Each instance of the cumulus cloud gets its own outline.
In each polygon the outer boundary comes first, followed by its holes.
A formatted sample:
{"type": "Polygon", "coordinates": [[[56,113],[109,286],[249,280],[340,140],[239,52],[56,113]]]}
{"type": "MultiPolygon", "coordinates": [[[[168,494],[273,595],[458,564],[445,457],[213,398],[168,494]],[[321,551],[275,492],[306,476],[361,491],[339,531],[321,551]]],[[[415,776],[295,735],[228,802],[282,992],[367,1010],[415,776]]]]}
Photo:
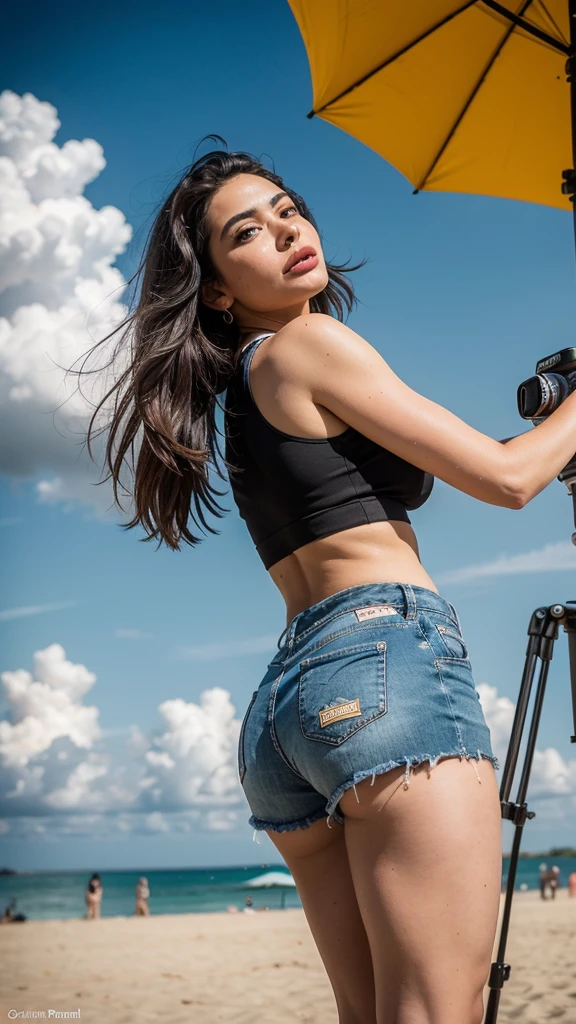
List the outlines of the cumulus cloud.
{"type": "MultiPolygon", "coordinates": [[[[112,494],[107,484],[94,485],[102,473],[101,444],[94,442],[95,464],[82,445],[93,405],[105,391],[105,373],[82,377],[83,396],[78,389],[78,377],[66,375],[60,367],[80,367],[79,358],[123,320],[128,312],[119,299],[127,284],[113,263],[131,239],[132,230],[121,211],[110,205],[95,209],[82,193],[106,166],[102,147],[95,139],[67,140],[60,147],[52,141],[61,124],[55,107],[27,92],[21,96],[6,89],[0,93],[0,291],[3,311],[0,317],[0,472],[22,479],[48,473],[37,485],[37,500],[72,507],[78,500],[104,513],[112,507],[112,494]]],[[[108,361],[115,338],[101,345],[100,366],[108,361]]]]}
{"type": "Polygon", "coordinates": [[[76,747],[89,749],[99,737],[98,710],[95,706],[85,706],[80,702],[97,678],[82,665],[75,665],[65,659],[65,652],[61,645],[53,644],[44,650],[35,653],[33,674],[23,669],[3,672],[0,677],[6,699],[11,709],[13,722],[0,721],[0,763],[7,768],[28,767],[36,756],[49,749],[57,738],[69,738],[76,747]]]}
{"type": "Polygon", "coordinates": [[[160,806],[165,810],[180,809],[194,804],[209,809],[215,802],[219,805],[238,803],[238,779],[235,758],[239,727],[228,691],[217,686],[201,693],[200,704],[174,699],[163,702],[158,709],[164,723],[164,729],[155,739],[152,747],[144,755],[148,770],[141,781],[141,803],[160,806]]]}
{"type": "MultiPolygon", "coordinates": [[[[531,769],[528,793],[528,800],[530,807],[534,802],[538,807],[538,819],[553,818],[559,820],[572,816],[576,811],[576,759],[565,760],[557,749],[550,747],[543,750],[536,748],[531,769]]],[[[497,687],[481,682],[477,687],[480,697],[480,702],[490,731],[492,746],[502,768],[504,767],[516,706],[508,697],[499,696],[497,687]]],[[[523,762],[522,747],[516,771],[515,785],[518,780],[518,772],[523,762]]],[[[523,739],[527,739],[527,722],[523,739]]]]}
{"type": "Polygon", "coordinates": [[[239,821],[238,812],[245,800],[237,775],[236,753],[240,726],[229,692],[219,687],[203,690],[197,703],[177,698],[164,701],[158,708],[159,726],[147,735],[135,724],[128,729],[100,729],[98,707],[84,702],[97,679],[84,665],[69,662],[61,645],[54,644],[34,654],[32,673],[24,669],[3,672],[0,677],[11,719],[0,722],[0,813],[4,820],[4,831],[24,836],[39,820],[53,835],[80,828],[99,835],[125,831],[150,832],[229,829],[239,821]],[[128,734],[114,757],[107,749],[107,741],[128,734]]]}

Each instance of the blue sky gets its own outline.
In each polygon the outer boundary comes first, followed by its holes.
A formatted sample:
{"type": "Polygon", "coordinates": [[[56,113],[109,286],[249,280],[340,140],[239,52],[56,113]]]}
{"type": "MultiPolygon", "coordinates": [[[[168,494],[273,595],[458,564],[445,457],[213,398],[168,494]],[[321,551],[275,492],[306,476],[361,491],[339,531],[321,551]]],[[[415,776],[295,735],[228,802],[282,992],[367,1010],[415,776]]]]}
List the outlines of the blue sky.
{"type": "MultiPolygon", "coordinates": [[[[486,197],[433,193],[413,196],[411,184],[380,157],[334,126],[305,116],[311,106],[310,76],[304,47],[287,2],[173,4],[167,9],[145,1],[88,9],[65,3],[12,9],[7,22],[1,100],[0,153],[17,172],[12,184],[21,235],[9,228],[10,257],[4,260],[0,330],[0,498],[0,543],[2,547],[0,749],[4,749],[0,863],[32,868],[139,867],[278,862],[276,851],[264,833],[254,846],[247,805],[235,777],[235,734],[286,621],[283,601],[263,568],[228,493],[229,515],[213,524],[222,532],[176,554],[141,541],[144,531],[120,529],[125,517],[104,512],[112,497],[69,432],[70,419],[51,417],[63,397],[51,357],[64,364],[87,349],[91,338],[71,326],[70,314],[123,301],[122,282],[132,275],[157,206],[194,158],[199,140],[210,131],[262,158],[306,198],[320,226],[328,259],[369,262],[352,276],[360,303],[348,323],[370,341],[408,384],[495,439],[532,429],[516,413],[516,389],[540,358],[574,342],[575,262],[571,216],[559,210],[486,197]],[[58,277],[45,244],[31,271],[23,258],[36,242],[23,229],[40,223],[45,200],[53,198],[64,255],[58,277]],[[7,118],[18,131],[33,128],[32,156],[48,146],[28,196],[22,190],[27,180],[5,126],[7,118]],[[79,213],[100,232],[104,273],[75,218],[79,213]],[[180,742],[187,744],[187,758],[177,763],[181,784],[169,783],[167,762],[180,742]],[[66,693],[65,727],[44,697],[49,687],[66,693]],[[64,146],[70,140],[95,140],[80,151],[64,146]],[[27,696],[22,704],[15,694],[23,678],[27,696]],[[55,133],[46,127],[55,113],[61,124],[55,133]],[[80,306],[74,280],[86,283],[80,306]],[[94,170],[79,187],[85,162],[94,170]]],[[[576,599],[572,504],[557,480],[520,512],[485,505],[437,481],[430,501],[411,515],[424,565],[444,596],[457,606],[495,746],[503,753],[523,669],[529,617],[537,605],[576,599]]],[[[523,850],[575,843],[576,773],[566,639],[562,631],[552,664],[533,774],[534,820],[525,827],[523,850]]],[[[509,849],[511,832],[504,826],[504,849],[509,849]]],[[[94,339],[101,320],[90,319],[94,339]]]]}

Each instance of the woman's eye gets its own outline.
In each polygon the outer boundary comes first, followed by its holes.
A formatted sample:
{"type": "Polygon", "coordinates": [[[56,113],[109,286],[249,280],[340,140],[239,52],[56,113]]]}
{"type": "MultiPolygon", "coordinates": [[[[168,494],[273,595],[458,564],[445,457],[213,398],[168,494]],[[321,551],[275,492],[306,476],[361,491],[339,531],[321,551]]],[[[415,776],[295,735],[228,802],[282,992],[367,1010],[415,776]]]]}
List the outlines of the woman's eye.
{"type": "MultiPolygon", "coordinates": [[[[241,241],[243,240],[243,236],[248,232],[252,231],[257,229],[255,227],[251,227],[242,230],[235,236],[235,240],[236,242],[241,241]]],[[[251,237],[253,236],[249,236],[247,237],[251,237]]]]}
{"type": "MultiPolygon", "coordinates": [[[[247,233],[258,230],[256,227],[248,227],[238,232],[235,236],[235,242],[241,242],[247,240],[253,236],[247,233]]],[[[280,217],[282,217],[287,213],[293,212],[297,214],[298,212],[295,206],[293,205],[284,209],[280,213],[280,217]]]]}

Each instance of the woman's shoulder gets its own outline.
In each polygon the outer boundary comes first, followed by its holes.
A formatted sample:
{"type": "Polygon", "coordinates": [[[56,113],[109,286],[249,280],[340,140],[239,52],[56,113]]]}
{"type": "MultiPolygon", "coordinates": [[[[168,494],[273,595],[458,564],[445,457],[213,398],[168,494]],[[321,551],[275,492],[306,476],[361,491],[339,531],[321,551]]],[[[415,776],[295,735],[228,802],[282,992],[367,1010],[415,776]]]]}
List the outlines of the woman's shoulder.
{"type": "Polygon", "coordinates": [[[329,314],[313,312],[300,315],[281,328],[269,341],[265,357],[282,378],[288,376],[293,383],[326,380],[326,375],[356,372],[360,364],[367,360],[373,360],[378,354],[374,347],[355,331],[329,314]]]}
{"type": "Polygon", "coordinates": [[[328,314],[315,312],[300,315],[287,323],[268,340],[267,352],[273,361],[281,363],[287,361],[296,365],[305,365],[306,361],[319,359],[323,362],[332,355],[337,356],[345,354],[349,357],[355,346],[362,348],[373,348],[360,335],[338,319],[328,314]]]}

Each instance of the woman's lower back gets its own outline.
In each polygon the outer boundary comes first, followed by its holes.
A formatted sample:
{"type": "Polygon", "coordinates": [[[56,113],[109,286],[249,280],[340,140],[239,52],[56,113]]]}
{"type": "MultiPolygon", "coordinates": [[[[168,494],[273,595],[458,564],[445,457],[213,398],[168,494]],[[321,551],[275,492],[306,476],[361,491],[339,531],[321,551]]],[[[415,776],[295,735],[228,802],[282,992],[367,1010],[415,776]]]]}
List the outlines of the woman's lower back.
{"type": "Polygon", "coordinates": [[[349,587],[374,582],[401,582],[424,587],[439,592],[420,562],[416,536],[411,525],[403,522],[384,521],[353,527],[314,541],[303,546],[273,565],[268,572],[286,601],[287,623],[299,612],[331,595],[349,587]]]}

